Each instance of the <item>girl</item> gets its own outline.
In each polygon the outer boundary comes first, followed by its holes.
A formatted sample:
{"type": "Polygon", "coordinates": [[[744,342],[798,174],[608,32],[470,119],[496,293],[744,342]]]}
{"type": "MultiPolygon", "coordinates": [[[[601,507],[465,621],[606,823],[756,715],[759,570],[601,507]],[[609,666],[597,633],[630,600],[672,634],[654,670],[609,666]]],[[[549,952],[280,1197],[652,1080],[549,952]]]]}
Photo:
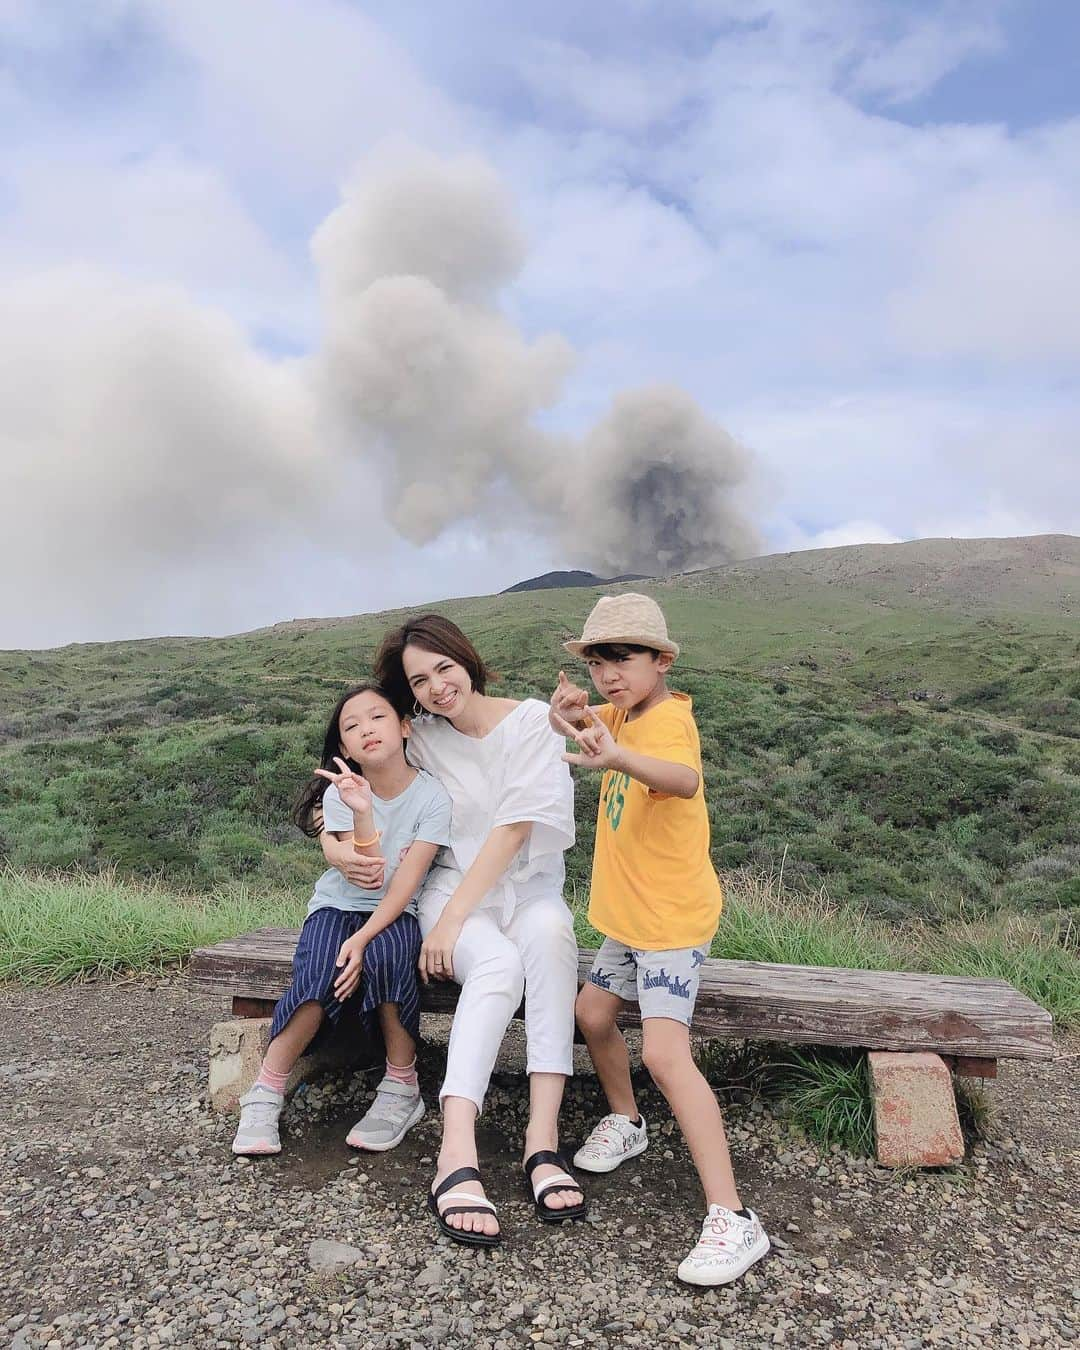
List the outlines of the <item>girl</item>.
{"type": "Polygon", "coordinates": [[[420,1012],[415,968],[421,943],[415,897],[441,846],[449,843],[450,801],[438,781],[407,764],[403,750],[410,728],[377,684],[348,689],[334,709],[325,734],[320,768],[301,796],[292,817],[308,836],[331,836],[358,860],[370,858],[365,874],[375,873],[376,884],[364,890],[332,867],[317,880],[294,957],[291,985],[274,1009],[270,1043],[255,1084],[241,1099],[242,1113],[232,1152],[247,1155],[280,1153],[278,1123],[290,1070],[324,1024],[378,1017],[386,1048],[386,1070],[370,1109],[346,1136],[350,1146],[378,1151],[394,1148],[425,1113],[414,1062],[420,1012]]]}
{"type": "Polygon", "coordinates": [[[523,1164],[539,1219],[550,1223],[585,1216],[584,1198],[558,1151],[557,1119],[566,1078],[572,1071],[573,1007],[577,989],[577,951],[570,913],[562,898],[563,852],[573,841],[573,792],[560,738],[549,728],[547,704],[487,696],[489,674],[475,648],[456,625],[438,615],[425,615],[386,635],[375,661],[377,677],[400,714],[431,714],[412,723],[409,758],[438,777],[453,800],[448,866],[430,874],[420,895],[421,978],[455,979],[462,987],[449,1041],[446,1076],[440,1093],[444,1135],[428,1204],[442,1231],[458,1242],[489,1247],[501,1239],[494,1206],[484,1195],[477,1166],[475,1127],[503,1035],[524,994],[531,1098],[523,1164]]]}

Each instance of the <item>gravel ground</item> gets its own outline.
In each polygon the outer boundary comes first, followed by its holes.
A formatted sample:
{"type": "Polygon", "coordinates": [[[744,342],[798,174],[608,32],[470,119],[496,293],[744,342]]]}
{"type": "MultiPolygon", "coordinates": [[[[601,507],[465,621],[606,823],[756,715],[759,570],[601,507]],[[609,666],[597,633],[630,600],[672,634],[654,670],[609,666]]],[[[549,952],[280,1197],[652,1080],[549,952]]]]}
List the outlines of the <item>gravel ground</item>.
{"type": "MultiPolygon", "coordinates": [[[[283,1117],[285,1152],[276,1160],[234,1160],[229,1150],[234,1121],[211,1112],[204,1091],[208,1026],[223,1015],[222,1005],[172,977],[41,991],[8,987],[0,992],[0,1326],[16,1350],[49,1346],[473,1347],[500,1350],[521,1346],[772,1347],[1062,1346],[1080,1344],[1077,1179],[1077,1038],[1061,1041],[1052,1065],[1006,1065],[990,1090],[994,1103],[994,1143],[977,1145],[962,1168],[903,1176],[837,1152],[823,1157],[769,1109],[734,1107],[726,1114],[744,1199],[760,1211],[775,1250],[737,1285],[719,1291],[691,1291],[675,1280],[675,1266],[696,1237],[701,1200],[685,1148],[654,1092],[642,1099],[653,1132],[649,1152],[608,1178],[588,1178],[591,1221],[559,1229],[535,1221],[517,1173],[525,1095],[520,1042],[509,1037],[481,1132],[481,1162],[506,1235],[501,1250],[479,1254],[441,1240],[422,1204],[439,1136],[433,1111],[393,1154],[352,1156],[342,1140],[373,1092],[374,1077],[343,1076],[300,1090],[283,1117]]],[[[575,1146],[603,1109],[585,1058],[563,1114],[567,1142],[575,1146]]],[[[420,1060],[428,1103],[438,1082],[444,1049],[436,1026],[420,1060]]]]}

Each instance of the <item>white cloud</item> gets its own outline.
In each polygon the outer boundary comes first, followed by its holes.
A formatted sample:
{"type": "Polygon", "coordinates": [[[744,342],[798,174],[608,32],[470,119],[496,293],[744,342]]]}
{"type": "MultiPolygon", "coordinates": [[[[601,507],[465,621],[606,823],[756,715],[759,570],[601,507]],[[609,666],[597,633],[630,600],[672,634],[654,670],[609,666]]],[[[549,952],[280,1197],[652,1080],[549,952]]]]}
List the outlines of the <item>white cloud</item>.
{"type": "Polygon", "coordinates": [[[868,543],[899,543],[901,538],[875,521],[852,520],[809,536],[803,547],[822,549],[868,543]]]}
{"type": "Polygon", "coordinates": [[[589,322],[601,307],[605,323],[618,322],[630,309],[650,309],[659,302],[665,306],[709,279],[717,263],[712,250],[688,218],[674,206],[661,202],[646,189],[623,184],[580,182],[565,185],[556,193],[531,202],[532,247],[517,290],[531,308],[557,306],[562,314],[589,322]]]}
{"type": "Polygon", "coordinates": [[[660,53],[653,67],[652,78],[643,81],[640,68],[631,62],[608,58],[598,60],[567,41],[539,40],[524,43],[513,59],[517,71],[538,103],[558,118],[570,114],[585,121],[632,134],[644,130],[656,122],[673,116],[698,92],[687,77],[692,73],[689,63],[660,53]]]}
{"type": "Polygon", "coordinates": [[[782,549],[828,546],[820,541],[835,534],[835,542],[857,542],[840,536],[854,527],[871,527],[899,538],[1064,532],[1080,534],[1080,414],[1068,396],[1047,400],[1036,414],[998,394],[979,401],[957,396],[903,394],[878,392],[816,403],[808,397],[782,409],[748,407],[731,420],[738,433],[754,447],[769,446],[764,468],[772,475],[776,495],[761,509],[770,545],[782,549]],[[874,517],[860,514],[872,502],[874,517]]]}
{"type": "MultiPolygon", "coordinates": [[[[1048,164],[1046,176],[1031,182],[990,184],[973,190],[945,207],[940,217],[927,228],[920,243],[910,284],[892,297],[897,335],[919,355],[986,358],[995,362],[1075,360],[1080,357],[1080,190],[1071,198],[1061,178],[1054,180],[1048,164]]],[[[1080,157],[1080,133],[1072,154],[1080,157]]]]}
{"type": "Polygon", "coordinates": [[[184,0],[183,4],[162,6],[153,0],[134,0],[143,15],[191,65],[197,93],[188,134],[198,135],[206,151],[221,137],[217,152],[223,161],[277,185],[293,184],[325,194],[362,154],[388,136],[417,137],[442,147],[466,134],[468,115],[419,74],[407,52],[356,6],[341,0],[308,0],[300,7],[288,0],[231,0],[225,7],[214,0],[184,0]]]}
{"type": "Polygon", "coordinates": [[[254,353],[240,330],[224,315],[195,305],[174,290],[138,286],[96,271],[68,269],[9,284],[0,293],[0,602],[10,642],[35,643],[67,632],[85,637],[123,622],[154,631],[173,622],[162,593],[204,585],[206,613],[219,612],[214,590],[226,590],[231,560],[246,560],[261,541],[303,530],[313,516],[328,468],[302,370],[293,364],[271,364],[254,353]],[[221,568],[216,588],[207,578],[221,568]]]}
{"type": "Polygon", "coordinates": [[[1060,532],[1050,528],[1046,517],[1025,510],[991,504],[974,510],[964,511],[960,505],[951,512],[931,512],[919,518],[917,538],[1006,538],[1060,532]]]}
{"type": "Polygon", "coordinates": [[[942,13],[912,16],[909,28],[891,41],[874,40],[857,61],[851,77],[851,88],[858,93],[878,96],[888,103],[897,104],[912,100],[933,88],[945,75],[971,57],[997,53],[1003,45],[1003,37],[992,7],[982,0],[978,7],[954,3],[946,5],[942,13]]]}
{"type": "Polygon", "coordinates": [[[219,170],[162,148],[143,156],[111,160],[101,145],[55,147],[48,157],[28,151],[10,161],[6,185],[15,206],[0,219],[3,271],[9,276],[73,263],[94,264],[136,280],[174,284],[200,299],[215,302],[252,325],[294,326],[303,317],[311,282],[281,248],[274,244],[239,200],[219,170]]]}

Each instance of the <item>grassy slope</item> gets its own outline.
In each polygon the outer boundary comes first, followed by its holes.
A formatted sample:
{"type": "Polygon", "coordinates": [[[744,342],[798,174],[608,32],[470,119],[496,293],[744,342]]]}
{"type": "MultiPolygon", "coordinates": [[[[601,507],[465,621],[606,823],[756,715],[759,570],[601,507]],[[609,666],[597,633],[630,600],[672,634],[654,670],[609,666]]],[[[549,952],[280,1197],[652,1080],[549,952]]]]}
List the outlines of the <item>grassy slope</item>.
{"type": "MultiPolygon", "coordinates": [[[[684,647],[678,682],[694,694],[703,736],[717,862],[786,868],[789,879],[895,916],[970,908],[1068,909],[1080,902],[1080,699],[1077,541],[929,541],[923,545],[871,546],[765,559],[651,584],[684,647]]],[[[74,647],[41,653],[0,653],[0,855],[19,867],[118,864],[136,873],[162,869],[178,884],[212,885],[236,877],[304,887],[314,867],[310,847],[284,825],[288,802],[310,765],[324,713],[342,685],[365,673],[381,633],[405,610],[350,619],[298,622],[226,639],[167,639],[74,647]]],[[[504,692],[546,694],[561,661],[559,641],[577,632],[596,592],[578,589],[455,600],[437,606],[462,624],[502,675],[504,692]]],[[[579,885],[586,878],[596,784],[579,784],[580,843],[569,863],[579,885]]]]}

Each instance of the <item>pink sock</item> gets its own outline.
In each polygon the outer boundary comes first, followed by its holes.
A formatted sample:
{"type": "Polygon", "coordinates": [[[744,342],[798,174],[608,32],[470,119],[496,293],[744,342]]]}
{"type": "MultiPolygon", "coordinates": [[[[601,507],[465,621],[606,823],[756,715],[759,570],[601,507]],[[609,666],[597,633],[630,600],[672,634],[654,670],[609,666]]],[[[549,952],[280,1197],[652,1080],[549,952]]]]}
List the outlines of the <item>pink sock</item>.
{"type": "Polygon", "coordinates": [[[386,1076],[394,1081],[410,1087],[418,1087],[418,1077],[416,1069],[416,1060],[414,1056],[413,1062],[405,1066],[399,1066],[392,1064],[388,1058],[386,1064],[386,1076]]]}
{"type": "Polygon", "coordinates": [[[288,1073],[278,1073],[268,1068],[264,1063],[261,1067],[255,1085],[263,1085],[279,1094],[284,1094],[288,1078],[288,1073]]]}

